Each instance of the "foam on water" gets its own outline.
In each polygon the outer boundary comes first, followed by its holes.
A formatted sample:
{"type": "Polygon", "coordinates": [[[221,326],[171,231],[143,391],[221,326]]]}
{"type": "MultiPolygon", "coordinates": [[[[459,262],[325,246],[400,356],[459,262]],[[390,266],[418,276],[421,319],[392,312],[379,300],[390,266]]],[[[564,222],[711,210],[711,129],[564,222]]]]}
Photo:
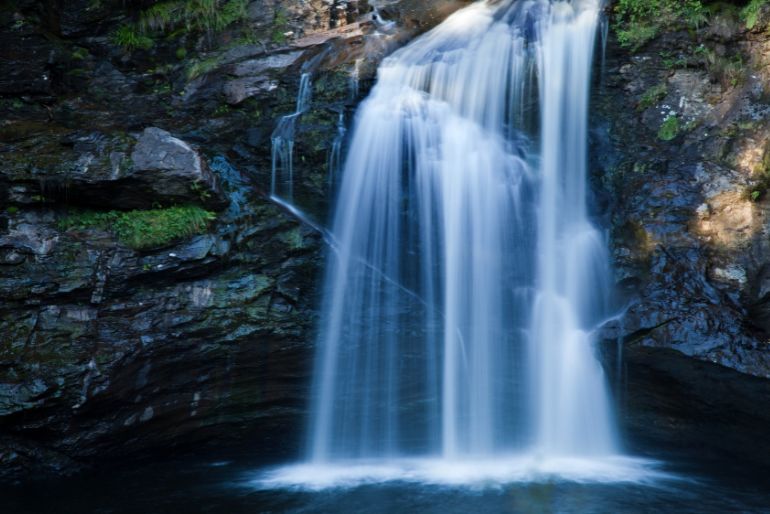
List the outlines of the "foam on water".
{"type": "Polygon", "coordinates": [[[283,467],[259,473],[246,479],[248,486],[260,489],[288,489],[312,491],[339,488],[352,488],[370,484],[401,482],[425,485],[470,488],[494,488],[516,483],[538,483],[559,481],[583,483],[622,483],[651,486],[682,478],[662,470],[657,461],[621,456],[610,456],[602,458],[546,457],[531,455],[517,456],[503,456],[493,459],[419,459],[367,460],[340,461],[333,464],[301,464],[283,467]]]}

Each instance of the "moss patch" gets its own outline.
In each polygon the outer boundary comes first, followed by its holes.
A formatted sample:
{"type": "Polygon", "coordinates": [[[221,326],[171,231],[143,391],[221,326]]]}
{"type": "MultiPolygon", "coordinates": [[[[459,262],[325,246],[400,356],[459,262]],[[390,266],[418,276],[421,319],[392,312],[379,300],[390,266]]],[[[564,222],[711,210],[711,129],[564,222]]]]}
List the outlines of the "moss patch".
{"type": "Polygon", "coordinates": [[[637,106],[638,111],[642,111],[657,104],[659,102],[667,95],[668,89],[666,82],[661,82],[645,91],[640,100],[637,106]]]}
{"type": "Polygon", "coordinates": [[[209,224],[217,215],[194,205],[161,209],[126,211],[110,211],[104,212],[84,211],[72,214],[61,220],[58,227],[62,230],[94,228],[113,232],[122,243],[134,249],[148,249],[162,246],[181,239],[205,232],[209,224]]]}
{"type": "Polygon", "coordinates": [[[670,141],[674,139],[679,133],[680,129],[680,125],[679,118],[675,115],[670,115],[664,120],[659,129],[658,134],[658,138],[664,141],[670,141]]]}

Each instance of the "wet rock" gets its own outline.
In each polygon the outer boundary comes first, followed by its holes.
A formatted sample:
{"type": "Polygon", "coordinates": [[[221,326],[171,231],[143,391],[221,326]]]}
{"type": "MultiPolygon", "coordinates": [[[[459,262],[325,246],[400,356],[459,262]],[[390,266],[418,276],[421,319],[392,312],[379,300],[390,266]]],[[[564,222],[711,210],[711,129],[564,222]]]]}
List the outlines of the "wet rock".
{"type": "MultiPolygon", "coordinates": [[[[609,190],[613,253],[618,277],[628,305],[624,329],[648,347],[675,349],[686,355],[762,377],[770,377],[770,347],[767,343],[765,303],[760,293],[762,271],[767,265],[770,205],[764,200],[764,185],[758,185],[757,170],[762,169],[763,142],[770,132],[767,118],[757,122],[750,113],[763,108],[764,100],[752,93],[752,83],[729,83],[716,76],[713,64],[699,57],[691,41],[682,34],[666,34],[655,40],[641,52],[630,55],[610,42],[606,85],[594,97],[598,115],[612,127],[595,141],[597,181],[609,190]],[[671,115],[679,119],[679,132],[672,141],[664,141],[659,132],[662,121],[671,115]],[[617,109],[619,105],[637,105],[637,110],[617,109]]],[[[745,52],[740,34],[720,32],[719,39],[705,28],[698,48],[719,55],[718,45],[730,46],[729,52],[745,52]]],[[[747,74],[762,73],[764,53],[755,48],[745,55],[747,74]]]]}
{"type": "MultiPolygon", "coordinates": [[[[133,453],[212,439],[235,439],[258,428],[264,437],[275,437],[304,416],[310,340],[320,239],[315,233],[304,233],[302,247],[285,243],[297,229],[297,223],[275,208],[263,206],[235,218],[225,215],[212,233],[160,250],[141,254],[116,246],[109,237],[63,233],[45,256],[29,252],[24,262],[0,268],[0,292],[6,300],[0,307],[0,419],[5,433],[18,434],[12,439],[0,439],[0,453],[9,463],[0,474],[7,477],[22,470],[70,472],[107,456],[128,456],[133,453]],[[38,434],[45,433],[45,451],[58,456],[48,465],[36,460],[44,457],[38,434]],[[193,409],[189,399],[199,397],[193,409]]],[[[295,439],[286,434],[280,445],[295,445],[295,439]]]]}
{"type": "Polygon", "coordinates": [[[367,1],[250,1],[247,18],[218,33],[153,34],[153,47],[146,50],[119,47],[112,36],[119,27],[135,22],[146,3],[84,0],[45,3],[22,0],[13,3],[23,30],[0,8],[1,69],[0,172],[0,399],[0,475],[2,479],[39,474],[74,472],[92,464],[121,461],[163,451],[176,452],[248,437],[265,442],[265,450],[284,458],[297,453],[307,406],[322,247],[320,235],[268,201],[271,165],[270,136],[281,117],[294,111],[301,72],[313,71],[313,102],[297,128],[295,152],[296,205],[319,220],[327,217],[329,193],[328,158],[341,119],[348,124],[372,81],[379,61],[412,36],[431,27],[465,2],[389,2],[387,23],[396,21],[388,36],[377,34],[367,1]],[[61,229],[59,223],[72,207],[139,209],[176,204],[200,204],[218,214],[206,233],[140,252],[122,245],[108,227],[61,229]],[[52,86],[39,79],[44,70],[51,70],[52,86]]]}
{"type": "Polygon", "coordinates": [[[638,345],[627,345],[623,350],[622,366],[619,368],[612,363],[607,366],[612,381],[622,385],[618,390],[617,402],[621,425],[626,440],[634,453],[651,454],[658,458],[675,460],[684,455],[690,463],[697,455],[698,465],[717,465],[721,467],[734,463],[737,471],[742,472],[751,467],[770,468],[770,448],[763,434],[770,425],[770,416],[755,400],[770,396],[770,381],[741,373],[727,367],[693,359],[671,349],[651,348],[638,345]],[[623,374],[617,375],[617,369],[621,369],[623,374]]]}
{"type": "Polygon", "coordinates": [[[197,152],[186,143],[163,130],[155,127],[151,127],[144,130],[133,149],[131,156],[132,167],[124,171],[117,167],[117,180],[131,180],[131,193],[148,189],[152,191],[152,197],[165,198],[167,202],[189,201],[193,193],[199,197],[194,199],[208,205],[222,203],[219,189],[213,175],[205,162],[197,152]],[[133,184],[134,180],[140,184],[133,184]]]}
{"type": "Polygon", "coordinates": [[[52,80],[49,66],[56,51],[54,47],[40,35],[19,33],[12,31],[0,31],[0,94],[11,95],[18,95],[29,94],[44,95],[52,93],[52,80]]]}
{"type": "Polygon", "coordinates": [[[223,207],[224,201],[215,179],[202,158],[190,145],[159,128],[149,127],[135,138],[125,134],[111,135],[100,133],[55,133],[36,136],[45,144],[37,147],[37,154],[17,154],[18,148],[9,144],[8,151],[14,152],[12,157],[0,171],[0,183],[4,183],[7,201],[22,204],[35,204],[42,200],[55,201],[63,200],[67,203],[121,209],[146,209],[158,204],[197,203],[214,209],[223,207]]]}
{"type": "Polygon", "coordinates": [[[296,51],[283,54],[267,56],[260,58],[243,61],[232,66],[230,74],[236,77],[228,81],[224,84],[223,92],[228,103],[232,105],[236,105],[251,97],[269,93],[278,88],[278,83],[275,77],[275,73],[292,65],[301,57],[302,52],[296,51]]]}

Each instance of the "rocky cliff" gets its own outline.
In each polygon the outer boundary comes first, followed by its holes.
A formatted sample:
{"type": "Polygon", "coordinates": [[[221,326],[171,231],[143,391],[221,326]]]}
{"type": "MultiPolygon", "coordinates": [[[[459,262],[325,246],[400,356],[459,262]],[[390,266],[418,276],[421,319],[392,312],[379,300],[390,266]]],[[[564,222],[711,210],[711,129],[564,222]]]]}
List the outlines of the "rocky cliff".
{"type": "Polygon", "coordinates": [[[623,425],[633,441],[651,443],[652,447],[721,458],[724,463],[736,457],[768,466],[763,434],[770,422],[760,399],[768,397],[767,381],[749,376],[770,378],[770,356],[767,277],[770,266],[770,181],[770,35],[770,5],[761,3],[751,24],[745,18],[746,7],[722,2],[708,5],[708,18],[676,19],[641,44],[618,42],[633,33],[633,27],[623,26],[614,5],[607,11],[611,23],[601,77],[597,77],[593,100],[594,112],[593,132],[594,180],[599,216],[608,227],[624,317],[606,325],[611,362],[606,366],[617,385],[623,425]],[[622,346],[618,357],[616,341],[622,346]]]}
{"type": "MultiPolygon", "coordinates": [[[[72,472],[90,464],[207,443],[222,444],[252,436],[265,451],[284,457],[296,453],[305,411],[323,244],[319,232],[270,200],[271,187],[285,193],[286,162],[272,152],[276,136],[291,143],[293,198],[310,219],[323,223],[328,209],[337,151],[344,151],[344,130],[373,79],[377,63],[392,50],[466,3],[461,1],[365,0],[14,1],[0,7],[0,478],[72,472]],[[275,133],[283,118],[298,113],[289,133],[275,133]],[[303,74],[309,103],[298,109],[303,74]]],[[[619,45],[611,30],[603,74],[595,89],[593,146],[597,216],[609,228],[622,302],[628,308],[623,322],[607,325],[607,339],[622,341],[625,372],[611,380],[626,384],[619,399],[627,430],[657,443],[693,433],[703,418],[731,410],[731,417],[692,444],[708,445],[739,426],[745,435],[722,446],[748,445],[770,422],[753,401],[731,402],[730,394],[763,397],[767,382],[747,375],[769,378],[770,226],[770,173],[767,16],[750,29],[730,10],[695,30],[669,29],[633,52],[619,45]]]]}
{"type": "Polygon", "coordinates": [[[0,456],[0,478],[71,472],[91,463],[214,442],[220,445],[249,435],[276,455],[295,455],[305,413],[322,243],[319,233],[268,199],[273,171],[272,137],[281,117],[295,113],[302,74],[309,74],[311,101],[294,128],[294,198],[314,218],[324,220],[328,206],[330,157],[354,108],[371,81],[378,61],[403,42],[438,22],[463,2],[401,2],[256,0],[134,1],[91,0],[43,2],[19,0],[0,6],[0,456]]]}
{"type": "Polygon", "coordinates": [[[748,374],[770,377],[770,358],[767,278],[770,267],[770,200],[767,189],[770,172],[770,60],[770,39],[766,30],[770,6],[764,7],[750,30],[736,7],[720,6],[697,28],[675,25],[632,52],[611,41],[603,82],[596,92],[595,167],[608,211],[619,283],[628,306],[622,329],[629,343],[676,349],[690,356],[727,366],[748,374]]]}

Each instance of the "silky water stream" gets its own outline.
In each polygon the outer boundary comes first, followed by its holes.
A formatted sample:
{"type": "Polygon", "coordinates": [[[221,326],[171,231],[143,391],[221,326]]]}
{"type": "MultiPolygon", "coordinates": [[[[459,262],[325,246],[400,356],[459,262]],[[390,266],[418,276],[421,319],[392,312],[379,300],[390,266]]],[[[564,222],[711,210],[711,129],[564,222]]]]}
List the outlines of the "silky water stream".
{"type": "MultiPolygon", "coordinates": [[[[330,163],[336,169],[346,142],[347,160],[330,181],[339,188],[332,229],[318,227],[330,247],[305,458],[299,463],[273,467],[264,445],[229,452],[203,450],[195,458],[0,490],[4,511],[18,513],[280,513],[502,512],[525,513],[768,512],[767,474],[738,463],[739,472],[696,454],[657,454],[657,461],[630,456],[618,434],[611,392],[600,361],[596,330],[615,314],[604,233],[592,222],[587,172],[587,134],[593,53],[602,1],[505,0],[476,2],[382,62],[376,86],[360,108],[348,139],[341,122],[330,163]]],[[[296,215],[303,215],[292,203],[294,125],[310,102],[311,76],[305,73],[295,113],[282,119],[273,136],[272,199],[296,215]]]]}

